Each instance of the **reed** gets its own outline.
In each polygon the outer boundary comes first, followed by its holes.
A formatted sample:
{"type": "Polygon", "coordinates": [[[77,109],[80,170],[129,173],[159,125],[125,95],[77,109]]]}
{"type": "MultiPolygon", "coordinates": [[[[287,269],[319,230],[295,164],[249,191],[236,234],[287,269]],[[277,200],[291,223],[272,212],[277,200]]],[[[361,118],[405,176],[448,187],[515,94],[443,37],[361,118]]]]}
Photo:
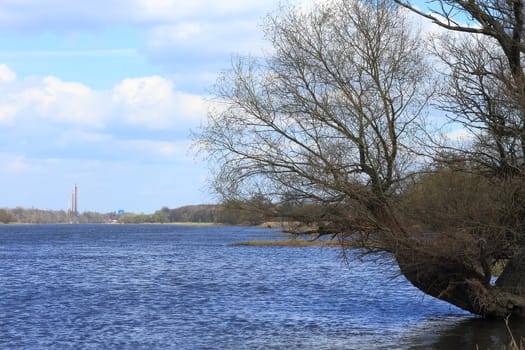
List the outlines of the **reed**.
{"type": "Polygon", "coordinates": [[[232,243],[231,246],[249,246],[272,247],[329,247],[340,246],[340,243],[336,240],[313,240],[291,239],[287,239],[285,240],[257,240],[241,242],[232,243]]]}
{"type": "Polygon", "coordinates": [[[511,339],[510,342],[510,349],[513,350],[525,350],[525,347],[524,340],[522,337],[519,341],[519,344],[518,342],[515,338],[513,333],[509,325],[509,320],[507,317],[505,320],[505,325],[509,334],[511,339]]]}

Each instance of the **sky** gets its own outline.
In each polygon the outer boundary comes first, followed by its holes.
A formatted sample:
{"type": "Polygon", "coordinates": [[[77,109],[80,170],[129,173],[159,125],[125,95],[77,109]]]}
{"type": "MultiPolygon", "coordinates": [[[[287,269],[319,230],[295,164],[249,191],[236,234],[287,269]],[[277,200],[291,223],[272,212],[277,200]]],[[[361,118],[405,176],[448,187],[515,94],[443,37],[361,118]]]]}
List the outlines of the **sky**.
{"type": "Polygon", "coordinates": [[[165,206],[172,208],[188,205],[217,202],[208,187],[209,169],[202,156],[190,148],[192,130],[196,131],[206,118],[206,98],[219,73],[230,67],[232,54],[260,54],[267,44],[263,40],[261,23],[264,16],[279,7],[280,0],[89,0],[0,0],[0,208],[20,207],[59,210],[69,209],[72,189],[78,184],[78,207],[80,211],[151,213],[165,206]]]}
{"type": "Polygon", "coordinates": [[[212,203],[216,200],[207,187],[209,177],[207,165],[199,154],[190,150],[191,130],[196,130],[206,117],[206,97],[219,72],[229,68],[232,54],[258,53],[263,47],[261,18],[278,7],[278,0],[192,0],[99,0],[81,1],[59,0],[0,0],[0,208],[20,207],[59,210],[68,208],[74,184],[78,184],[78,206],[80,211],[110,212],[120,210],[138,213],[150,213],[164,206],[172,208],[190,204],[212,203]]]}

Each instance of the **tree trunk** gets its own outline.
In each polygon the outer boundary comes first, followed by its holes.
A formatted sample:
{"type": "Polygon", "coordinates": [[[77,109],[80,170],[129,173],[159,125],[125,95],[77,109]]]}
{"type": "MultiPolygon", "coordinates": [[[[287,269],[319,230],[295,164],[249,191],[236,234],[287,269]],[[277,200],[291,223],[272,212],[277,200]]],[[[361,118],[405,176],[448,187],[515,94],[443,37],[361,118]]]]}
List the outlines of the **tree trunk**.
{"type": "Polygon", "coordinates": [[[395,256],[403,274],[413,285],[427,294],[452,304],[460,308],[481,316],[489,318],[503,318],[510,316],[525,318],[525,250],[520,251],[507,265],[503,273],[494,286],[487,282],[482,273],[478,272],[475,267],[470,267],[459,259],[451,259],[447,257],[431,256],[432,254],[425,250],[410,250],[406,249],[396,252],[395,256]]]}
{"type": "Polygon", "coordinates": [[[367,208],[374,218],[388,229],[380,230],[380,240],[386,250],[393,254],[400,268],[401,273],[416,287],[425,293],[454,305],[462,309],[487,318],[504,318],[509,316],[525,318],[525,247],[518,251],[508,263],[495,285],[491,283],[490,269],[485,258],[485,243],[468,235],[455,234],[432,236],[413,235],[403,228],[385,201],[377,200],[369,202],[367,208]]]}
{"type": "Polygon", "coordinates": [[[525,296],[525,248],[523,248],[517,252],[513,258],[509,260],[502,273],[496,282],[496,286],[503,291],[521,296],[525,296]]]}

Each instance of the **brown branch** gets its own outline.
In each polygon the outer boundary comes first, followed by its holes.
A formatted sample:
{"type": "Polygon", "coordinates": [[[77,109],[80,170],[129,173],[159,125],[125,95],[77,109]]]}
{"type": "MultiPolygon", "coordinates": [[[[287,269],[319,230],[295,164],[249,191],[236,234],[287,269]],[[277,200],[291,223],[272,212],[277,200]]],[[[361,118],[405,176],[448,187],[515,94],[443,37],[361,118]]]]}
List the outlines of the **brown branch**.
{"type": "Polygon", "coordinates": [[[394,0],[397,4],[415,13],[420,16],[430,20],[435,24],[445,29],[450,30],[469,33],[483,34],[487,34],[491,33],[484,28],[476,28],[464,26],[459,25],[452,21],[448,21],[455,24],[446,23],[442,21],[433,15],[432,14],[428,14],[419,10],[405,1],[401,0],[394,0]]]}

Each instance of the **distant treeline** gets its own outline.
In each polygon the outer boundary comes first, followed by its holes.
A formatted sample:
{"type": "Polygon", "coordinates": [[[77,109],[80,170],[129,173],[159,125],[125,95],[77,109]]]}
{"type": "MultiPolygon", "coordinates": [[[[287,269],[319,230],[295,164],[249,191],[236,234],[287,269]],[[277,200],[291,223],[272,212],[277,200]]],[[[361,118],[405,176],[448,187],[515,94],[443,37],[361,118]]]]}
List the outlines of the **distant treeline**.
{"type": "Polygon", "coordinates": [[[190,205],[172,209],[164,207],[151,214],[143,214],[129,213],[119,214],[115,212],[107,213],[83,212],[76,216],[72,215],[63,210],[49,210],[29,208],[0,209],[0,224],[17,223],[49,224],[72,223],[126,223],[130,224],[151,223],[173,223],[177,222],[210,223],[236,225],[257,225],[269,221],[273,221],[282,214],[282,205],[276,206],[267,201],[258,199],[247,201],[229,201],[225,203],[216,205],[190,205]]]}
{"type": "Polygon", "coordinates": [[[63,210],[32,209],[18,207],[13,209],[0,209],[0,224],[18,223],[37,224],[57,224],[74,222],[77,223],[110,223],[118,220],[118,215],[115,213],[108,213],[104,214],[90,211],[82,213],[76,216],[72,216],[68,212],[63,210]]]}
{"type": "Polygon", "coordinates": [[[206,223],[218,223],[216,213],[221,205],[190,205],[172,209],[165,207],[151,214],[142,214],[126,213],[118,217],[118,222],[125,223],[166,223],[183,222],[206,223]]]}

